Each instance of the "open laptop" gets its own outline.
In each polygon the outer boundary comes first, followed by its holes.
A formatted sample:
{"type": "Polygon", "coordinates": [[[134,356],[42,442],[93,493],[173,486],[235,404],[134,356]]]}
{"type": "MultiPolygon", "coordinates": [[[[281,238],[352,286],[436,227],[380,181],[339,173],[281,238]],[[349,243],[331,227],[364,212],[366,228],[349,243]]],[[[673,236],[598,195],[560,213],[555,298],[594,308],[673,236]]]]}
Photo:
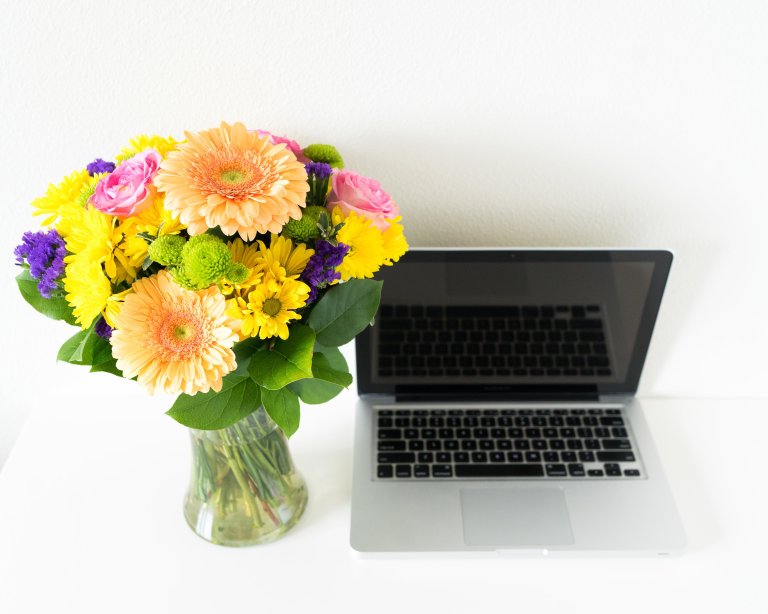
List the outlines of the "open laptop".
{"type": "Polygon", "coordinates": [[[413,249],[394,267],[382,271],[384,295],[374,325],[356,339],[358,402],[356,421],[351,528],[351,547],[362,552],[481,551],[585,552],[670,554],[683,550],[685,535],[638,400],[634,399],[672,259],[668,251],[633,250],[471,249],[413,249]]]}

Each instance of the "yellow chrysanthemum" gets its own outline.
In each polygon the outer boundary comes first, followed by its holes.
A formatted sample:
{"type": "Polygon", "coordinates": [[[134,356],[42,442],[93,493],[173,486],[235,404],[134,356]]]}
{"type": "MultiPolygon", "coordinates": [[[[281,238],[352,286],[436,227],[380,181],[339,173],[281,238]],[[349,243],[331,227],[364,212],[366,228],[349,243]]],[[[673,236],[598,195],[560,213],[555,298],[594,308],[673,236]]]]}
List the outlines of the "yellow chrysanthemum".
{"type": "Polygon", "coordinates": [[[134,223],[138,232],[145,232],[155,236],[162,236],[166,235],[177,234],[186,228],[179,220],[175,219],[172,213],[164,207],[164,194],[158,194],[155,198],[151,206],[143,210],[137,215],[125,219],[125,221],[134,223]]]}
{"type": "Polygon", "coordinates": [[[67,301],[73,308],[73,314],[77,322],[84,329],[88,328],[98,316],[100,316],[112,294],[112,287],[99,262],[90,257],[89,253],[85,252],[71,259],[65,268],[65,275],[63,282],[67,301]]]}
{"type": "Polygon", "coordinates": [[[265,282],[257,285],[248,295],[246,299],[239,297],[229,300],[227,313],[231,317],[241,320],[240,331],[241,338],[257,336],[262,339],[276,337],[287,339],[289,335],[288,322],[302,318],[296,311],[305,305],[310,289],[305,283],[290,278],[276,279],[271,277],[265,282]]]}
{"type": "Polygon", "coordinates": [[[122,309],[122,305],[127,295],[133,292],[133,288],[126,289],[128,290],[113,294],[109,297],[102,315],[107,323],[111,328],[115,328],[116,326],[117,317],[122,309]]]}
{"type": "Polygon", "coordinates": [[[311,257],[315,253],[313,249],[309,248],[303,243],[298,243],[295,247],[291,239],[279,235],[271,234],[270,246],[268,248],[263,241],[259,241],[259,253],[265,264],[266,269],[270,267],[272,263],[276,263],[285,269],[286,275],[291,276],[297,276],[302,273],[311,257]]]}
{"type": "Polygon", "coordinates": [[[166,156],[154,181],[155,186],[166,194],[166,207],[174,212],[192,235],[197,235],[217,226],[227,235],[239,234],[243,240],[253,240],[258,233],[279,232],[288,220],[300,218],[306,194],[309,190],[306,169],[285,146],[272,144],[268,135],[261,137],[257,132],[249,132],[241,122],[233,125],[222,123],[219,128],[196,133],[186,132],[187,141],[166,156]]]}
{"type": "Polygon", "coordinates": [[[339,242],[348,245],[350,249],[337,269],[344,281],[353,278],[370,278],[384,263],[385,253],[382,233],[367,219],[351,211],[345,218],[338,207],[333,212],[334,224],[340,223],[336,220],[345,222],[343,226],[338,232],[336,238],[339,242]]]}
{"type": "Polygon", "coordinates": [[[249,273],[244,282],[238,284],[234,284],[225,279],[220,284],[220,288],[223,294],[228,296],[234,293],[243,294],[239,291],[249,289],[261,281],[263,273],[263,260],[259,253],[259,249],[257,245],[249,245],[237,238],[226,244],[231,254],[233,264],[241,264],[249,269],[249,273]]]}
{"type": "Polygon", "coordinates": [[[62,216],[57,228],[65,240],[66,248],[73,256],[69,256],[64,260],[68,261],[81,254],[87,253],[89,258],[103,264],[107,276],[116,284],[124,282],[131,283],[136,277],[147,254],[148,244],[136,234],[138,230],[132,222],[119,220],[90,206],[82,208],[77,205],[69,205],[61,209],[62,216]]]}
{"type": "Polygon", "coordinates": [[[177,285],[166,270],[158,274],[138,280],[133,286],[133,292],[127,295],[116,320],[111,342],[118,367],[128,379],[134,377],[152,393],[158,390],[168,393],[194,393],[221,390],[223,377],[237,367],[232,347],[237,338],[232,327],[233,323],[225,312],[225,299],[215,287],[199,291],[186,290],[177,285]]]}
{"type": "Polygon", "coordinates": [[[404,235],[404,230],[402,225],[398,223],[402,218],[399,216],[390,221],[389,227],[382,234],[384,254],[384,265],[389,266],[398,261],[407,252],[409,247],[404,235]]]}
{"type": "Polygon", "coordinates": [[[156,151],[163,157],[176,148],[181,142],[177,141],[172,136],[164,137],[157,135],[140,135],[131,139],[128,145],[122,148],[120,153],[116,158],[118,163],[122,162],[148,149],[152,149],[156,151]]]}
{"type": "Polygon", "coordinates": [[[36,199],[32,203],[33,215],[46,215],[42,222],[43,227],[53,224],[60,215],[60,211],[64,206],[78,202],[80,194],[88,185],[91,178],[86,170],[77,170],[66,177],[58,184],[50,184],[44,196],[36,199]]]}

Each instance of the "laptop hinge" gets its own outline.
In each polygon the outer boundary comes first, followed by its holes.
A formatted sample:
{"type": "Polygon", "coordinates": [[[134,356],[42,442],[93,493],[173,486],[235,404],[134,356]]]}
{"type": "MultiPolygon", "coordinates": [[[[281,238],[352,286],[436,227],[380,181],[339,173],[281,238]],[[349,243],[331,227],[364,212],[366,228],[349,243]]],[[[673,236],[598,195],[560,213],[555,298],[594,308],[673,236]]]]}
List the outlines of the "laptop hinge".
{"type": "Polygon", "coordinates": [[[471,393],[465,394],[398,394],[394,395],[395,402],[413,403],[420,402],[462,402],[467,403],[492,402],[592,402],[600,401],[599,395],[591,393],[584,393],[550,394],[545,395],[532,393],[528,394],[500,394],[496,395],[471,393]]]}

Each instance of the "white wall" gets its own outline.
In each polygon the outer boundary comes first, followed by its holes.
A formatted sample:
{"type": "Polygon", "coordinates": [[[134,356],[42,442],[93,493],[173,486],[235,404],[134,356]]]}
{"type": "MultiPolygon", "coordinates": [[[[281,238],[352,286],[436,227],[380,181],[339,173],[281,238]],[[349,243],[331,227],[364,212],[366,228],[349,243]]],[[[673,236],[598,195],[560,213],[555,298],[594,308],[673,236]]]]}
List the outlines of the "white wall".
{"type": "Polygon", "coordinates": [[[97,156],[109,158],[136,132],[172,133],[213,127],[223,118],[293,136],[302,143],[333,142],[353,169],[379,178],[400,203],[413,245],[614,246],[669,247],[678,254],[641,388],[644,395],[764,396],[763,373],[768,365],[766,203],[768,188],[768,6],[765,2],[605,1],[394,2],[190,1],[111,3],[95,2],[0,1],[0,181],[4,218],[0,228],[0,286],[4,332],[1,358],[0,465],[27,412],[49,391],[86,388],[125,390],[132,384],[55,363],[56,347],[74,331],[33,313],[16,293],[11,252],[23,230],[36,228],[27,204],[53,181],[97,156]]]}

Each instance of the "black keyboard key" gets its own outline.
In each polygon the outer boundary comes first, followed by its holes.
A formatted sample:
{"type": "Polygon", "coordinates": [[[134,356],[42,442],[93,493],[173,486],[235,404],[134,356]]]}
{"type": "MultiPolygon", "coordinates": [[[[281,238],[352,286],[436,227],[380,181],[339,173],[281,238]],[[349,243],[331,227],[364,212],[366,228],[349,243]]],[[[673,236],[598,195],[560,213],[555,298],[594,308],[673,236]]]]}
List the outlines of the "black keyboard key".
{"type": "Polygon", "coordinates": [[[567,475],[566,468],[565,464],[546,464],[546,470],[548,477],[563,477],[567,475]]]}
{"type": "Polygon", "coordinates": [[[486,452],[473,452],[471,455],[472,462],[477,463],[484,463],[488,462],[488,458],[486,452]]]}
{"type": "Polygon", "coordinates": [[[624,422],[621,416],[610,415],[612,416],[604,416],[599,418],[601,426],[624,426],[624,422]]]}
{"type": "Polygon", "coordinates": [[[568,465],[568,471],[571,476],[576,477],[584,477],[585,473],[584,466],[579,463],[573,463],[568,465]]]}
{"type": "Polygon", "coordinates": [[[604,471],[599,469],[592,469],[588,470],[588,476],[591,477],[603,477],[604,475],[604,471]]]}
{"type": "Polygon", "coordinates": [[[378,442],[378,451],[406,451],[406,442],[398,440],[386,440],[378,442]]]}
{"type": "Polygon", "coordinates": [[[516,451],[507,452],[507,459],[509,463],[523,463],[523,456],[521,452],[516,451]]]}
{"type": "Polygon", "coordinates": [[[401,478],[410,478],[412,474],[410,465],[396,465],[395,473],[396,477],[401,478]]]}
{"type": "Polygon", "coordinates": [[[464,439],[466,440],[462,440],[461,445],[462,450],[476,450],[477,448],[477,442],[473,440],[469,439],[464,439]]]}
{"type": "Polygon", "coordinates": [[[595,462],[595,456],[594,452],[590,451],[583,451],[579,452],[579,460],[582,462],[595,462]]]}
{"type": "Polygon", "coordinates": [[[377,478],[389,478],[393,477],[393,469],[392,465],[379,465],[377,468],[377,478]]]}
{"type": "Polygon", "coordinates": [[[525,459],[527,463],[541,463],[541,453],[537,451],[530,451],[525,453],[525,459]]]}
{"type": "Polygon", "coordinates": [[[636,460],[633,452],[629,451],[613,451],[611,452],[597,452],[597,459],[601,462],[609,462],[613,463],[620,462],[633,462],[636,460]]]}
{"type": "Polygon", "coordinates": [[[453,459],[455,463],[465,463],[469,462],[469,453],[462,451],[458,451],[453,453],[453,459]]]}
{"type": "Polygon", "coordinates": [[[607,450],[631,450],[632,447],[630,441],[626,439],[603,439],[602,444],[603,448],[607,450]]]}
{"type": "Polygon", "coordinates": [[[455,466],[456,477],[542,477],[544,473],[542,466],[538,464],[479,464],[475,465],[469,464],[459,464],[455,466]]]}
{"type": "Polygon", "coordinates": [[[501,463],[505,462],[505,456],[503,452],[491,452],[489,456],[491,462],[496,463],[501,463]]]}
{"type": "Polygon", "coordinates": [[[385,463],[414,463],[416,460],[416,456],[414,453],[404,452],[379,452],[377,458],[377,462],[382,464],[385,463]]]}
{"type": "Polygon", "coordinates": [[[571,451],[565,451],[561,453],[561,458],[564,463],[575,463],[577,460],[576,453],[571,451]]]}
{"type": "Polygon", "coordinates": [[[441,464],[450,463],[451,461],[451,453],[449,452],[438,452],[436,455],[436,462],[441,464]]]}
{"type": "Polygon", "coordinates": [[[417,478],[424,478],[429,477],[429,466],[422,464],[416,464],[413,469],[413,476],[417,478]]]}
{"type": "Polygon", "coordinates": [[[437,451],[442,449],[442,443],[438,440],[431,439],[426,442],[426,449],[432,451],[437,451]]]}
{"type": "Polygon", "coordinates": [[[624,475],[630,477],[639,477],[640,475],[640,471],[636,469],[628,469],[624,471],[624,475]]]}
{"type": "Polygon", "coordinates": [[[479,445],[481,450],[493,450],[495,446],[494,445],[494,440],[484,439],[479,441],[479,445]]]}
{"type": "Polygon", "coordinates": [[[458,440],[452,439],[448,439],[443,442],[443,446],[445,450],[453,451],[459,449],[459,444],[458,440]]]}
{"type": "Polygon", "coordinates": [[[431,452],[421,452],[417,455],[417,459],[419,463],[430,463],[434,462],[434,454],[431,452]]]}
{"type": "Polygon", "coordinates": [[[378,429],[378,439],[390,439],[399,440],[403,438],[401,429],[378,429]]]}
{"type": "Polygon", "coordinates": [[[560,458],[559,457],[559,453],[554,451],[547,451],[549,452],[544,452],[543,456],[545,462],[550,463],[555,463],[559,462],[560,458]]]}
{"type": "Polygon", "coordinates": [[[453,471],[451,465],[446,464],[436,465],[438,464],[432,466],[432,477],[441,478],[447,478],[453,476],[453,471]]]}
{"type": "Polygon", "coordinates": [[[378,420],[378,427],[381,428],[390,428],[393,426],[393,422],[392,418],[388,417],[380,417],[378,420]]]}
{"type": "Polygon", "coordinates": [[[605,471],[608,476],[620,476],[622,475],[620,467],[618,464],[609,463],[604,465],[605,471]]]}

